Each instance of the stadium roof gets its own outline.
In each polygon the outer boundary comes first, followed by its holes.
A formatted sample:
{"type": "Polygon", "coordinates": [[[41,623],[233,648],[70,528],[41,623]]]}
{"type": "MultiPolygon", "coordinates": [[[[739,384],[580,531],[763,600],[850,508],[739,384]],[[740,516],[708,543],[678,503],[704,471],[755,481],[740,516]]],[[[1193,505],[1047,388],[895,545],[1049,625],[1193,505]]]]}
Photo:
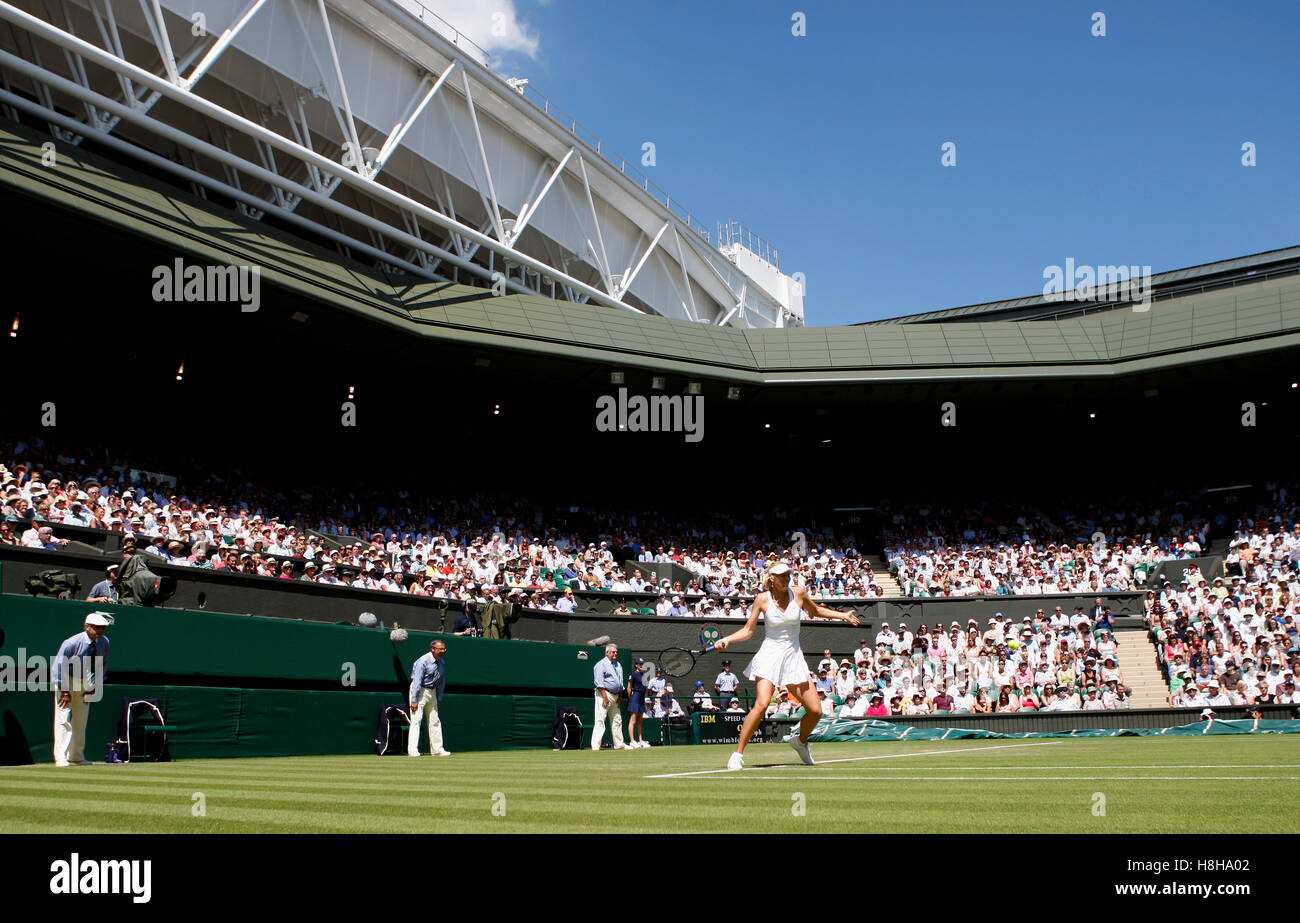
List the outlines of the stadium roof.
{"type": "MultiPolygon", "coordinates": [[[[0,181],[46,204],[71,210],[211,263],[260,266],[263,280],[367,319],[437,341],[465,344],[489,351],[510,350],[752,384],[1115,376],[1300,346],[1300,276],[1291,271],[1207,291],[1208,285],[1152,303],[1149,310],[1118,309],[1031,321],[974,320],[755,330],[723,328],[520,294],[493,296],[489,290],[447,283],[417,283],[340,257],[337,253],[187,193],[112,161],[60,143],[55,166],[41,164],[43,136],[11,123],[0,124],[0,181]]],[[[1196,280],[1298,258],[1300,247],[1156,276],[1156,285],[1196,280]]],[[[1013,301],[953,310],[995,314],[1013,301]]]]}
{"type": "MultiPolygon", "coordinates": [[[[1152,299],[1157,301],[1192,293],[1300,273],[1300,246],[1150,275],[1152,299]]],[[[956,320],[1017,320],[1049,318],[1129,307],[1112,303],[1049,301],[1042,293],[1024,297],[865,322],[866,325],[906,324],[956,320]]]]}

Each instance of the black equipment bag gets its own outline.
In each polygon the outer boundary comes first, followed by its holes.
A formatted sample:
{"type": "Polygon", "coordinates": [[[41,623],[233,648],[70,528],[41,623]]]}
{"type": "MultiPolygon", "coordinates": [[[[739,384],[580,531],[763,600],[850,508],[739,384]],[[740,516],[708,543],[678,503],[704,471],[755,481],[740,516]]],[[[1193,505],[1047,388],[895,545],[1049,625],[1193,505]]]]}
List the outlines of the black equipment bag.
{"type": "Polygon", "coordinates": [[[409,728],[410,722],[407,706],[391,705],[380,706],[377,731],[374,743],[377,755],[402,755],[406,753],[401,731],[402,727],[409,728]]]}
{"type": "Polygon", "coordinates": [[[26,579],[25,584],[27,591],[34,596],[41,595],[48,595],[63,599],[78,599],[81,585],[78,575],[74,573],[55,570],[47,570],[26,579]]]}
{"type": "Polygon", "coordinates": [[[583,727],[578,713],[570,707],[562,706],[557,706],[553,735],[553,750],[576,750],[581,749],[583,727]]]}
{"type": "Polygon", "coordinates": [[[118,727],[118,739],[115,743],[116,752],[123,762],[138,761],[170,761],[166,731],[148,733],[147,727],[167,724],[158,699],[135,699],[124,696],[118,727]]]}

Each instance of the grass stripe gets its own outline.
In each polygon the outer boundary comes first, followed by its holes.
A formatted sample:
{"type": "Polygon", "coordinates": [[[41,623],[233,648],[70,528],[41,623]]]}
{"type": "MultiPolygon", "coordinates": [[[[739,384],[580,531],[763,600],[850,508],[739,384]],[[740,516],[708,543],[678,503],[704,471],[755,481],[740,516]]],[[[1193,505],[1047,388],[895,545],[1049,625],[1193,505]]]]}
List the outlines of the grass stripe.
{"type": "Polygon", "coordinates": [[[381,758],[369,754],[260,759],[241,758],[61,769],[49,765],[0,768],[0,833],[64,832],[277,833],[535,832],[539,833],[702,832],[1188,832],[1300,833],[1300,787],[1291,784],[1300,765],[1300,736],[1219,738],[1113,738],[1065,740],[980,747],[930,742],[815,744],[821,766],[805,767],[782,742],[748,747],[752,767],[741,773],[716,772],[732,748],[689,746],[612,753],[529,751],[459,753],[448,759],[381,758]],[[1092,795],[1100,788],[1107,797],[1107,817],[1091,815],[1092,795]],[[191,816],[193,792],[205,793],[207,817],[191,816]],[[795,817],[790,810],[797,792],[807,801],[807,817],[795,817]],[[506,816],[491,813],[497,791],[505,795],[506,816]]]}

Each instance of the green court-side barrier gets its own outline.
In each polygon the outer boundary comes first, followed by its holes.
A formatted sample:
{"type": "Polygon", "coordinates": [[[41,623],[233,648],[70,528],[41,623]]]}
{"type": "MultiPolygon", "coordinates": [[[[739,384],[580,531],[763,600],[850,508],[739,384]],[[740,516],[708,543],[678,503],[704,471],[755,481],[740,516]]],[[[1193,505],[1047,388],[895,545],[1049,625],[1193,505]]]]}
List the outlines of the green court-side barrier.
{"type": "Polygon", "coordinates": [[[1045,738],[1093,738],[1135,736],[1145,737],[1164,736],[1223,735],[1300,733],[1300,720],[1254,719],[1219,720],[1169,727],[1145,728],[1099,728],[1074,730],[1006,733],[970,728],[919,728],[870,719],[843,718],[822,720],[813,730],[809,740],[822,742],[875,741],[923,741],[1045,738]]]}

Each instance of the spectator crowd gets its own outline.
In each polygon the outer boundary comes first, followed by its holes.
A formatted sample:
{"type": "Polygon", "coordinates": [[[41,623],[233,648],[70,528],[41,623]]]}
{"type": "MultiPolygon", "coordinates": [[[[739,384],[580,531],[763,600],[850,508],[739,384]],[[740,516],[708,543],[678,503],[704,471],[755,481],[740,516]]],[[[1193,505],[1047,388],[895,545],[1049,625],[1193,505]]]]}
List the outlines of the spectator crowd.
{"type": "Polygon", "coordinates": [[[949,597],[1003,595],[1040,595],[1129,591],[1142,588],[1150,571],[1162,561],[1199,556],[1208,543],[1212,523],[1187,515],[1175,506],[1174,512],[1132,513],[1134,505],[1118,497],[1110,514],[1088,508],[1079,514],[1054,514],[1068,524],[1065,530],[1054,525],[1054,519],[985,503],[975,510],[954,511],[915,504],[893,514],[887,538],[886,558],[904,595],[914,597],[949,597]]]}
{"type": "MultiPolygon", "coordinates": [[[[879,597],[885,592],[851,534],[837,538],[811,523],[791,550],[792,514],[778,509],[744,519],[702,511],[697,518],[679,518],[611,509],[591,510],[594,535],[545,524],[537,508],[521,501],[479,494],[440,498],[414,497],[406,490],[282,493],[220,474],[188,475],[195,482],[144,475],[132,480],[127,465],[84,461],[39,444],[0,441],[0,543],[57,549],[67,544],[52,533],[56,524],[119,532],[147,552],[173,565],[481,603],[503,597],[540,610],[574,611],[577,590],[658,594],[657,602],[614,611],[722,618],[747,614],[746,597],[757,593],[761,570],[775,554],[792,562],[793,584],[807,587],[816,599],[879,597]],[[692,576],[680,581],[655,580],[650,565],[672,562],[692,576]]],[[[1148,510],[1129,502],[1046,513],[989,502],[959,509],[907,503],[885,510],[888,562],[905,595],[914,597],[1086,593],[1142,589],[1154,564],[1200,554],[1216,529],[1226,534],[1227,521],[1196,516],[1181,501],[1171,500],[1166,510],[1148,510]]],[[[1258,522],[1239,523],[1227,559],[1236,579],[1213,594],[1246,593],[1227,617],[1249,621],[1268,599],[1281,621],[1294,614],[1295,537],[1280,527],[1295,507],[1275,485],[1272,494],[1283,505],[1258,522]]],[[[1181,615],[1197,630],[1208,600],[1191,596],[1170,600],[1163,588],[1147,594],[1160,597],[1164,630],[1175,630],[1181,615]]],[[[1234,637],[1220,626],[1225,644],[1234,637]]]]}
{"type": "Polygon", "coordinates": [[[1170,704],[1176,707],[1248,706],[1297,703],[1296,675],[1300,672],[1300,629],[1297,625],[1297,598],[1300,593],[1300,511],[1283,486],[1272,490],[1272,506],[1253,517],[1240,520],[1228,544],[1224,576],[1191,574],[1176,587],[1171,582],[1146,592],[1145,615],[1160,667],[1169,684],[1170,704]]]}
{"type": "MultiPolygon", "coordinates": [[[[1067,614],[1060,606],[1013,624],[999,613],[984,630],[973,618],[963,625],[953,620],[948,626],[920,624],[914,632],[906,622],[893,626],[883,622],[873,642],[863,637],[851,657],[836,658],[827,650],[810,674],[824,703],[823,712],[836,717],[873,717],[923,715],[939,713],[995,713],[1121,709],[1130,708],[1130,690],[1126,687],[1113,634],[1114,616],[1100,601],[1090,612],[1080,607],[1067,614]]],[[[788,701],[775,704],[773,714],[780,715],[795,704],[788,701]]]]}

